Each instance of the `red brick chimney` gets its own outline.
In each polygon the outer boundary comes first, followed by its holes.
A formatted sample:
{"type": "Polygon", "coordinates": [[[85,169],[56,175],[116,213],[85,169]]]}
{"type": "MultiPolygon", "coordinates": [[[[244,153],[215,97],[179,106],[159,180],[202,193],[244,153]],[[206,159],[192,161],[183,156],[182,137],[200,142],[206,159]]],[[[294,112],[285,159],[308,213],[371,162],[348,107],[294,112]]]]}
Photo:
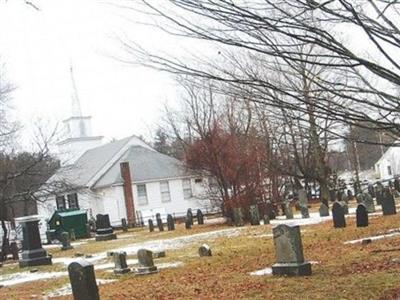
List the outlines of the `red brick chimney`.
{"type": "Polygon", "coordinates": [[[120,165],[121,176],[123,180],[123,184],[124,196],[125,203],[127,216],[127,221],[129,225],[134,225],[135,223],[135,211],[133,195],[132,186],[132,182],[130,173],[130,169],[129,162],[121,162],[120,165]]]}

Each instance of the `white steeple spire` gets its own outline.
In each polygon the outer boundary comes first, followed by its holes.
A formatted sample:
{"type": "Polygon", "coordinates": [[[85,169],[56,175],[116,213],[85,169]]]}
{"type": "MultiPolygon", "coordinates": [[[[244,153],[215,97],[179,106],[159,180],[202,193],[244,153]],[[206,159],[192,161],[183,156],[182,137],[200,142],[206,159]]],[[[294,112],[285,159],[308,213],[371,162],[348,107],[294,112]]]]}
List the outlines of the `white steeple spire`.
{"type": "Polygon", "coordinates": [[[72,102],[71,109],[72,109],[71,113],[72,113],[71,117],[82,117],[82,112],[80,103],[80,99],[79,99],[77,90],[76,86],[73,71],[73,67],[71,62],[70,67],[70,74],[71,78],[72,90],[71,98],[72,102]]]}

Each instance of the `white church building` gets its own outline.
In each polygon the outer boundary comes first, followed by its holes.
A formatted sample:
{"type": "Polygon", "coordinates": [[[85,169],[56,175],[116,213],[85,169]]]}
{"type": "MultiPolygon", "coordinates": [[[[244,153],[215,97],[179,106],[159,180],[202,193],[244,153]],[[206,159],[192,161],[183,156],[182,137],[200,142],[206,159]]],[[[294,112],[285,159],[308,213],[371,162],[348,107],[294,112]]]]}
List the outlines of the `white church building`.
{"type": "Polygon", "coordinates": [[[375,171],[380,179],[383,180],[392,179],[395,177],[400,176],[400,147],[399,147],[391,146],[393,147],[389,147],[379,160],[375,163],[375,171]]]}
{"type": "Polygon", "coordinates": [[[185,214],[188,208],[195,210],[199,208],[203,209],[211,209],[210,202],[205,199],[205,191],[202,177],[187,169],[181,161],[158,152],[137,137],[133,136],[103,144],[101,136],[93,136],[91,130],[91,117],[82,115],[78,99],[75,94],[72,116],[64,121],[65,129],[64,139],[58,143],[61,168],[49,179],[48,184],[55,184],[62,183],[63,188],[58,192],[46,195],[43,202],[38,203],[38,214],[42,218],[41,233],[46,232],[46,223],[57,209],[76,209],[87,210],[88,218],[95,218],[97,214],[108,214],[112,225],[117,226],[121,224],[121,219],[125,218],[130,224],[137,223],[142,219],[146,224],[148,218],[154,218],[155,214],[160,213],[164,218],[170,213],[180,217],[185,214]]]}

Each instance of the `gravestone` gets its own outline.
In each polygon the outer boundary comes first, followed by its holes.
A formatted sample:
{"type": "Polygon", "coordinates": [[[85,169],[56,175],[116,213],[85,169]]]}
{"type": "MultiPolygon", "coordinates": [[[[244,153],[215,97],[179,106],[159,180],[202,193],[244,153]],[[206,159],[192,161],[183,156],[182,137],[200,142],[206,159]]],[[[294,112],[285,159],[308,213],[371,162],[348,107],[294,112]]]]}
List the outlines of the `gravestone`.
{"type": "Polygon", "coordinates": [[[392,194],[391,193],[389,188],[385,188],[383,192],[383,196],[381,205],[382,205],[383,216],[384,215],[391,215],[396,214],[396,208],[394,198],[392,194]]]}
{"type": "Polygon", "coordinates": [[[72,289],[72,292],[74,300],[98,300],[100,299],[94,271],[94,265],[85,260],[81,259],[80,260],[73,262],[69,264],[68,269],[69,277],[72,289]]]}
{"type": "Polygon", "coordinates": [[[103,241],[112,240],[117,238],[110,223],[109,216],[108,214],[97,214],[96,217],[96,231],[95,240],[98,241],[103,241]]]}
{"type": "Polygon", "coordinates": [[[376,197],[374,185],[373,187],[373,184],[368,184],[368,192],[371,197],[374,198],[376,197]]]}
{"type": "Polygon", "coordinates": [[[172,231],[175,230],[174,218],[173,217],[171,214],[168,214],[167,219],[167,225],[168,231],[172,231]]]}
{"type": "Polygon", "coordinates": [[[270,221],[271,220],[272,220],[276,218],[276,215],[272,204],[269,200],[266,204],[266,213],[268,216],[270,221]]]}
{"type": "Polygon", "coordinates": [[[60,241],[62,244],[61,250],[66,250],[73,249],[73,248],[70,242],[70,238],[68,232],[62,232],[60,236],[60,241]]]}
{"type": "Polygon", "coordinates": [[[290,226],[282,224],[273,228],[273,235],[277,262],[272,267],[272,271],[273,275],[305,276],[311,275],[311,265],[309,262],[305,262],[303,254],[303,250],[301,238],[300,227],[298,226],[290,226]]]}
{"type": "Polygon", "coordinates": [[[11,242],[10,245],[10,251],[12,255],[12,259],[15,260],[19,260],[19,258],[18,251],[19,251],[18,247],[17,242],[11,242]]]}
{"type": "Polygon", "coordinates": [[[336,191],[331,189],[330,191],[329,189],[329,197],[331,202],[334,202],[336,199],[336,191]]]}
{"type": "Polygon", "coordinates": [[[191,229],[191,223],[189,219],[187,217],[185,220],[185,228],[187,229],[191,229]]]}
{"type": "Polygon", "coordinates": [[[162,219],[160,213],[157,213],[156,216],[157,225],[158,229],[160,232],[164,231],[164,228],[162,219]]]}
{"type": "Polygon", "coordinates": [[[119,274],[123,274],[131,272],[130,271],[130,267],[129,269],[127,263],[126,259],[127,255],[126,252],[121,252],[113,252],[112,255],[115,266],[114,269],[114,274],[118,275],[119,274]]]}
{"type": "Polygon", "coordinates": [[[198,225],[203,225],[204,223],[204,216],[201,210],[199,208],[196,213],[196,216],[198,225]]]}
{"type": "Polygon", "coordinates": [[[346,227],[346,224],[344,211],[343,207],[340,203],[336,202],[334,202],[332,209],[332,216],[334,227],[335,228],[342,228],[346,227]]]}
{"type": "Polygon", "coordinates": [[[270,220],[268,214],[265,214],[263,217],[264,225],[270,224],[270,220]]]}
{"type": "Polygon", "coordinates": [[[140,249],[139,251],[138,249],[137,255],[139,263],[139,267],[137,269],[137,274],[139,275],[143,275],[157,273],[158,271],[156,266],[154,266],[153,258],[153,254],[152,251],[144,249],[140,249]]]}
{"type": "Polygon", "coordinates": [[[207,244],[203,244],[203,245],[199,247],[198,252],[200,257],[208,256],[212,256],[212,253],[210,248],[207,244]]]}
{"type": "Polygon", "coordinates": [[[293,219],[294,215],[293,217],[293,212],[292,207],[291,207],[289,202],[285,202],[284,205],[284,212],[287,220],[288,219],[293,219]]]}
{"type": "Polygon", "coordinates": [[[235,207],[237,208],[233,208],[234,222],[235,226],[244,226],[243,216],[242,209],[239,207],[235,207]]]}
{"type": "Polygon", "coordinates": [[[357,227],[367,227],[368,225],[368,212],[366,207],[364,204],[360,204],[357,206],[356,213],[356,223],[357,227]]]}
{"type": "Polygon", "coordinates": [[[363,202],[362,202],[365,206],[367,210],[368,213],[372,213],[375,212],[375,206],[374,201],[372,197],[369,193],[364,193],[363,202]]]}
{"type": "Polygon", "coordinates": [[[122,228],[123,232],[128,232],[128,226],[126,218],[122,218],[121,221],[122,228]]]}
{"type": "Polygon", "coordinates": [[[15,219],[20,225],[21,223],[23,237],[22,244],[22,248],[21,259],[19,260],[19,264],[20,268],[25,267],[43,265],[51,265],[52,263],[51,257],[47,253],[45,249],[43,249],[40,237],[39,226],[38,227],[39,218],[36,216],[28,216],[26,217],[17,218],[15,219]]]}
{"type": "Polygon", "coordinates": [[[191,209],[190,207],[187,211],[186,218],[190,223],[191,227],[194,223],[193,222],[193,214],[191,209]]]}
{"type": "Polygon", "coordinates": [[[325,203],[321,203],[319,210],[320,217],[325,217],[330,215],[329,213],[329,209],[327,205],[325,203]]]}
{"type": "Polygon", "coordinates": [[[353,198],[353,194],[351,190],[349,188],[347,191],[347,202],[351,201],[353,198]]]}
{"type": "Polygon", "coordinates": [[[383,185],[379,182],[377,182],[376,185],[375,192],[376,196],[376,200],[378,205],[382,205],[383,195],[383,185]]]}
{"type": "Polygon", "coordinates": [[[149,219],[148,222],[149,232],[153,232],[154,230],[154,225],[152,219],[149,219]]]}
{"type": "Polygon", "coordinates": [[[260,219],[258,207],[257,205],[251,205],[249,208],[250,217],[250,221],[251,225],[260,225],[260,219]]]}
{"type": "Polygon", "coordinates": [[[75,241],[76,239],[75,230],[74,229],[70,229],[69,233],[69,237],[71,241],[75,241]]]}
{"type": "Polygon", "coordinates": [[[305,189],[299,189],[298,194],[300,209],[302,217],[303,218],[308,218],[310,217],[308,207],[308,202],[307,193],[305,189]]]}

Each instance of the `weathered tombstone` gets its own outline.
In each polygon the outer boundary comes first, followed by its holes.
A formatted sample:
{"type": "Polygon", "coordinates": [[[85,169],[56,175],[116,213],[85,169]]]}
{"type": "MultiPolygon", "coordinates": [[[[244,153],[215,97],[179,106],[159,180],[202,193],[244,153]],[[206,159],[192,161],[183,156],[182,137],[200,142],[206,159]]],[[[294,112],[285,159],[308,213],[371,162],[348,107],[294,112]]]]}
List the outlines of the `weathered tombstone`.
{"type": "Polygon", "coordinates": [[[208,256],[212,256],[212,252],[210,248],[207,244],[203,244],[203,245],[199,247],[198,252],[200,257],[208,256]]]}
{"type": "Polygon", "coordinates": [[[334,202],[336,199],[336,191],[332,189],[330,190],[329,191],[329,197],[331,202],[334,202]]]}
{"type": "Polygon", "coordinates": [[[121,221],[122,228],[123,232],[128,232],[128,226],[126,218],[122,218],[121,221]]]}
{"type": "Polygon", "coordinates": [[[114,274],[118,275],[119,274],[124,274],[130,272],[130,269],[127,264],[126,257],[127,256],[126,252],[113,252],[112,255],[115,266],[114,269],[114,274]]]}
{"type": "Polygon", "coordinates": [[[51,257],[47,255],[46,249],[43,249],[40,237],[38,222],[39,222],[39,218],[36,216],[28,216],[26,217],[16,218],[16,221],[21,224],[23,237],[22,244],[22,248],[21,259],[19,260],[19,264],[20,268],[25,267],[43,265],[51,265],[52,263],[51,257]]]}
{"type": "Polygon", "coordinates": [[[153,259],[153,255],[152,251],[144,249],[140,249],[139,251],[138,249],[137,255],[139,263],[139,267],[137,269],[137,274],[140,275],[152,274],[158,272],[157,268],[154,264],[153,259]]]}
{"type": "Polygon", "coordinates": [[[18,260],[19,259],[18,252],[18,247],[16,242],[11,242],[10,245],[10,251],[12,255],[12,259],[14,260],[18,260]]]}
{"type": "Polygon", "coordinates": [[[110,223],[109,216],[108,214],[99,214],[97,215],[96,216],[96,231],[95,240],[98,241],[103,241],[112,240],[117,238],[110,223]]]}
{"type": "Polygon", "coordinates": [[[374,198],[376,197],[374,185],[373,187],[373,184],[369,183],[371,184],[368,184],[368,192],[371,197],[374,198]]]}
{"type": "Polygon", "coordinates": [[[244,226],[243,216],[242,209],[239,207],[235,207],[237,208],[233,208],[234,220],[234,222],[235,226],[244,226]]]}
{"type": "Polygon", "coordinates": [[[201,210],[199,208],[196,213],[196,216],[198,225],[203,225],[204,223],[204,216],[201,210]]]}
{"type": "Polygon", "coordinates": [[[383,196],[381,205],[382,205],[383,216],[384,215],[391,215],[396,214],[396,208],[394,198],[392,194],[391,193],[389,188],[385,188],[383,192],[383,196]]]}
{"type": "Polygon", "coordinates": [[[193,214],[191,209],[190,207],[187,211],[186,218],[190,223],[190,225],[191,225],[195,224],[193,222],[193,214]]]}
{"type": "Polygon", "coordinates": [[[185,218],[185,228],[187,229],[191,229],[191,223],[189,219],[187,218],[185,218]]]}
{"type": "Polygon", "coordinates": [[[351,190],[349,188],[347,191],[347,202],[348,202],[353,199],[353,194],[351,190]]]}
{"type": "Polygon", "coordinates": [[[332,209],[332,216],[334,227],[335,228],[342,228],[346,227],[346,224],[344,211],[343,207],[340,203],[336,202],[334,202],[332,209]]]}
{"type": "Polygon", "coordinates": [[[173,217],[171,214],[168,214],[167,219],[167,225],[168,231],[172,231],[175,230],[174,218],[173,217]]]}
{"type": "Polygon", "coordinates": [[[298,190],[298,194],[300,209],[302,217],[303,218],[308,218],[310,217],[308,207],[308,201],[307,194],[306,190],[302,188],[298,190]]]}
{"type": "Polygon", "coordinates": [[[400,181],[398,177],[396,177],[394,181],[394,187],[398,193],[399,191],[400,193],[400,181]]]}
{"type": "Polygon", "coordinates": [[[365,206],[367,210],[368,213],[372,213],[375,212],[375,206],[374,201],[372,197],[369,193],[364,193],[363,202],[362,202],[365,206]]]}
{"type": "Polygon", "coordinates": [[[273,228],[273,235],[277,262],[272,267],[273,275],[307,276],[311,275],[311,264],[304,261],[303,250],[301,238],[300,227],[298,226],[290,226],[282,224],[273,228]]]}
{"type": "Polygon", "coordinates": [[[73,296],[74,300],[98,300],[100,299],[94,271],[94,266],[90,263],[85,260],[81,259],[71,263],[68,267],[69,278],[71,283],[72,291],[73,296]]]}
{"type": "Polygon", "coordinates": [[[154,225],[152,219],[148,219],[148,222],[149,232],[153,232],[154,230],[154,225]]]}
{"type": "Polygon", "coordinates": [[[249,207],[250,217],[250,221],[251,225],[260,225],[260,220],[258,206],[256,205],[252,205],[249,207]]]}
{"type": "Polygon", "coordinates": [[[293,213],[292,207],[291,207],[289,202],[285,202],[284,205],[284,212],[287,220],[288,219],[292,219],[294,218],[293,213]]]}
{"type": "Polygon", "coordinates": [[[266,204],[266,213],[268,216],[270,221],[271,220],[272,220],[276,218],[276,216],[272,203],[268,201],[266,204]]]}
{"type": "Polygon", "coordinates": [[[264,225],[270,224],[270,221],[268,213],[267,215],[266,213],[263,217],[264,225]]]}
{"type": "Polygon", "coordinates": [[[325,217],[330,215],[329,213],[329,209],[327,205],[325,203],[321,203],[319,210],[320,217],[325,217]]]}
{"type": "Polygon", "coordinates": [[[73,249],[72,245],[70,244],[70,240],[69,233],[67,232],[62,232],[60,236],[60,241],[62,244],[61,250],[66,250],[73,249]]]}
{"type": "Polygon", "coordinates": [[[69,237],[71,241],[75,241],[76,239],[75,231],[74,229],[70,229],[69,232],[69,237]]]}
{"type": "Polygon", "coordinates": [[[157,213],[156,216],[157,226],[160,232],[164,231],[164,228],[162,219],[160,213],[157,213]]]}
{"type": "Polygon", "coordinates": [[[360,204],[357,206],[356,213],[356,223],[357,227],[364,227],[368,226],[368,212],[366,207],[364,204],[360,204]]]}

